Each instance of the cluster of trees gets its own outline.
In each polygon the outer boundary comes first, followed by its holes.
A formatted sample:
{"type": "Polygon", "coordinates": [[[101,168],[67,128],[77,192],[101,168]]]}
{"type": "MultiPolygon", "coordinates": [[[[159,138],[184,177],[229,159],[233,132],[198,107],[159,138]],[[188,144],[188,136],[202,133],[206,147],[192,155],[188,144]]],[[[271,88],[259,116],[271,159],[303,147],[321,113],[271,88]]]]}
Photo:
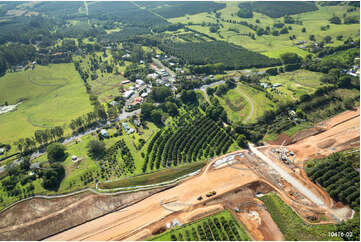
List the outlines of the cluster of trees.
{"type": "MultiPolygon", "coordinates": [[[[180,58],[181,62],[196,65],[223,64],[220,69],[236,69],[250,67],[261,67],[277,65],[279,64],[279,60],[270,58],[255,52],[251,51],[239,46],[235,46],[223,41],[209,41],[211,42],[174,43],[166,45],[165,43],[159,47],[164,51],[180,58]]],[[[208,69],[216,67],[210,65],[208,69]]]]}
{"type": "Polygon", "coordinates": [[[201,116],[188,123],[181,119],[179,121],[178,127],[174,128],[165,128],[156,134],[151,141],[143,168],[143,172],[149,169],[158,169],[161,167],[176,166],[182,163],[197,161],[203,158],[206,158],[225,153],[233,142],[233,139],[225,132],[221,126],[205,116],[201,116]]]}
{"type": "Polygon", "coordinates": [[[67,155],[65,151],[66,148],[65,147],[63,144],[54,142],[56,143],[54,143],[50,144],[47,148],[47,157],[49,162],[52,163],[56,162],[63,161],[66,159],[67,155]]]}
{"type": "Polygon", "coordinates": [[[9,70],[15,71],[17,65],[23,65],[27,63],[29,61],[33,61],[36,55],[36,50],[32,45],[28,45],[13,43],[10,44],[2,46],[0,46],[0,76],[4,75],[8,69],[9,70]]]}
{"type": "Polygon", "coordinates": [[[110,120],[116,119],[121,112],[125,102],[123,98],[119,96],[114,99],[119,103],[117,105],[113,106],[109,104],[108,105],[107,109],[99,102],[97,96],[93,94],[90,94],[89,98],[94,110],[75,119],[71,120],[69,127],[72,129],[73,133],[82,132],[96,125],[98,121],[103,122],[109,119],[110,120]]]}
{"type": "Polygon", "coordinates": [[[285,53],[280,56],[282,64],[284,65],[284,70],[287,71],[291,71],[296,70],[300,68],[302,64],[302,58],[295,53],[285,53]]]}
{"type": "Polygon", "coordinates": [[[216,217],[212,218],[208,218],[206,221],[200,222],[195,226],[186,226],[184,230],[178,234],[178,237],[173,231],[170,237],[172,241],[185,241],[183,240],[189,241],[193,240],[198,241],[248,241],[249,239],[248,237],[240,234],[238,224],[234,219],[226,219],[223,215],[220,220],[216,217]],[[191,234],[193,238],[191,240],[191,234]],[[190,228],[191,232],[188,230],[190,228]]]}
{"type": "Polygon", "coordinates": [[[245,8],[242,6],[241,6],[237,13],[237,16],[241,18],[253,18],[253,13],[251,9],[249,8],[245,8]]]}
{"type": "Polygon", "coordinates": [[[21,138],[18,140],[14,142],[14,146],[22,153],[28,153],[36,149],[37,145],[42,146],[47,144],[50,142],[58,140],[62,138],[64,134],[64,132],[63,127],[59,126],[56,126],[56,127],[39,130],[36,130],[33,137],[21,138]]]}
{"type": "Polygon", "coordinates": [[[214,88],[208,87],[206,91],[208,95],[212,95],[215,94],[220,97],[224,95],[228,92],[228,90],[235,88],[236,86],[235,80],[231,78],[232,79],[227,79],[225,82],[225,84],[222,84],[215,87],[214,88]]]}
{"type": "Polygon", "coordinates": [[[181,29],[185,27],[185,25],[181,23],[173,23],[175,24],[171,24],[162,26],[155,27],[151,30],[154,32],[159,33],[167,31],[178,31],[176,30],[181,29]]]}
{"type": "Polygon", "coordinates": [[[209,2],[171,2],[166,4],[159,2],[142,2],[141,5],[145,6],[163,17],[168,18],[172,18],[181,17],[187,15],[192,15],[197,14],[203,12],[215,12],[224,8],[227,5],[223,3],[209,2]]]}
{"type": "Polygon", "coordinates": [[[159,87],[154,87],[150,95],[149,96],[152,100],[156,102],[160,102],[159,106],[149,102],[146,102],[141,105],[141,119],[144,120],[152,121],[157,124],[161,124],[163,117],[166,113],[174,117],[178,114],[178,109],[182,104],[186,104],[190,107],[195,105],[196,107],[198,104],[198,100],[196,92],[193,90],[182,90],[178,98],[174,98],[174,97],[170,88],[163,86],[159,87]]]}
{"type": "Polygon", "coordinates": [[[15,165],[9,168],[8,171],[8,175],[6,178],[2,179],[1,183],[2,187],[9,197],[23,197],[27,196],[32,195],[35,188],[32,182],[36,179],[36,175],[29,175],[28,173],[30,169],[30,157],[27,156],[23,158],[23,162],[20,163],[20,165],[15,165]]]}
{"type": "Polygon", "coordinates": [[[317,56],[321,58],[322,57],[329,55],[331,55],[339,51],[355,48],[355,47],[359,49],[360,43],[359,39],[354,41],[352,38],[349,38],[345,40],[343,45],[341,45],[334,47],[328,46],[321,49],[317,54],[317,56]]]}
{"type": "Polygon", "coordinates": [[[117,22],[121,22],[125,25],[130,26],[140,26],[144,28],[149,27],[161,25],[166,25],[169,23],[161,17],[152,13],[145,9],[140,8],[134,5],[130,2],[98,2],[89,6],[89,18],[108,21],[117,22]]]}
{"type": "Polygon", "coordinates": [[[303,64],[304,68],[312,71],[316,71],[325,73],[329,73],[332,69],[337,69],[341,72],[344,69],[349,69],[353,64],[354,66],[354,59],[359,56],[359,49],[355,48],[344,51],[341,51],[325,57],[320,60],[315,61],[309,56],[304,60],[303,64]]]}
{"type": "Polygon", "coordinates": [[[106,152],[105,143],[101,141],[95,140],[90,140],[86,147],[87,147],[89,157],[93,158],[91,159],[97,160],[101,159],[105,156],[106,152]]]}
{"type": "Polygon", "coordinates": [[[44,170],[41,170],[40,175],[38,175],[42,178],[43,182],[42,184],[44,188],[48,190],[52,190],[57,191],[61,183],[61,182],[65,176],[65,170],[63,166],[61,164],[57,163],[54,163],[50,165],[50,167],[44,170]]]}
{"type": "Polygon", "coordinates": [[[337,201],[340,201],[345,204],[349,204],[352,208],[356,208],[360,206],[360,177],[358,172],[353,168],[351,163],[343,161],[341,153],[335,153],[322,161],[309,171],[308,170],[307,174],[313,182],[316,182],[325,188],[333,199],[337,201]]]}
{"type": "Polygon", "coordinates": [[[296,14],[318,10],[318,9],[314,2],[287,2],[275,1],[273,2],[255,2],[247,3],[249,2],[242,3],[238,6],[242,9],[242,8],[249,9],[256,12],[259,12],[273,18],[278,18],[282,17],[286,15],[291,15],[296,14]]]}
{"type": "Polygon", "coordinates": [[[217,98],[213,96],[211,96],[210,99],[211,104],[209,104],[206,102],[201,105],[202,110],[205,111],[207,117],[217,122],[217,121],[221,120],[226,123],[228,123],[229,122],[227,116],[227,115],[223,107],[217,98]]]}
{"type": "Polygon", "coordinates": [[[154,87],[150,93],[149,96],[154,102],[158,102],[161,103],[166,101],[166,99],[172,96],[172,91],[169,87],[165,86],[160,86],[158,87],[154,87]]]}
{"type": "Polygon", "coordinates": [[[139,65],[135,63],[133,63],[131,64],[126,66],[126,68],[124,72],[124,77],[127,77],[129,80],[134,81],[138,78],[145,79],[147,74],[148,74],[148,70],[146,67],[139,65]]]}
{"type": "Polygon", "coordinates": [[[118,177],[122,174],[130,173],[133,174],[135,169],[136,169],[133,156],[132,155],[129,149],[123,139],[122,139],[120,140],[119,140],[113,145],[108,149],[106,151],[106,155],[105,153],[104,160],[111,166],[107,168],[115,169],[113,170],[118,169],[118,177]]]}

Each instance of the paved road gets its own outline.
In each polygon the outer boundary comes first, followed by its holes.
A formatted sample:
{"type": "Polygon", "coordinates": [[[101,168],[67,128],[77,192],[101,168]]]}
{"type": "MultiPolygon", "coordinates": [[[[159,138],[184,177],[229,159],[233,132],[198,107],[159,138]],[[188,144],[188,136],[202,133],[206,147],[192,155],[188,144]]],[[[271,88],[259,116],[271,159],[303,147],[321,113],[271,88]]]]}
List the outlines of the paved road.
{"type": "Polygon", "coordinates": [[[317,196],[306,187],[303,185],[295,178],[289,174],[261,152],[257,150],[257,149],[254,145],[250,144],[249,143],[250,150],[257,156],[265,162],[271,167],[278,172],[281,176],[283,178],[288,182],[294,187],[311,201],[315,203],[317,205],[323,208],[327,208],[324,202],[317,196]]]}
{"type": "Polygon", "coordinates": [[[226,82],[223,80],[215,82],[209,84],[203,85],[199,88],[195,88],[194,90],[205,90],[209,87],[213,87],[221,84],[223,84],[226,82]]]}

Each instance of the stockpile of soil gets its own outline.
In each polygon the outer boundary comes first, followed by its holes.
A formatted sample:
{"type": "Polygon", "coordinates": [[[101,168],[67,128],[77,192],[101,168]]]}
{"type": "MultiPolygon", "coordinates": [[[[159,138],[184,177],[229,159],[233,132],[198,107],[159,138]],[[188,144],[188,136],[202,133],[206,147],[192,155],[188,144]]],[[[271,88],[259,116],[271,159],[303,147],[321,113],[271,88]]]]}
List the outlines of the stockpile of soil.
{"type": "Polygon", "coordinates": [[[277,137],[279,138],[275,141],[268,141],[266,142],[270,144],[271,145],[282,145],[283,142],[283,145],[287,145],[291,143],[292,139],[291,137],[284,133],[282,133],[277,137]]]}

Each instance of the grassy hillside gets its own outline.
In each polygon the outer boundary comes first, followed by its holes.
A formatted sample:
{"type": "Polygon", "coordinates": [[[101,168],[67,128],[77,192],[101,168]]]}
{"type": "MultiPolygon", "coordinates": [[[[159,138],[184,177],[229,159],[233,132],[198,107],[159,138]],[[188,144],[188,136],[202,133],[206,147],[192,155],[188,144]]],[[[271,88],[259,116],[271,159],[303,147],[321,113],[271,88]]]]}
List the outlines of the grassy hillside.
{"type": "Polygon", "coordinates": [[[302,95],[307,94],[311,94],[316,91],[316,89],[325,85],[325,84],[320,81],[323,75],[322,73],[305,70],[300,69],[296,71],[282,73],[276,76],[271,76],[267,78],[262,78],[261,82],[271,83],[272,84],[279,83],[283,86],[277,87],[277,90],[273,90],[269,87],[267,90],[274,98],[280,101],[287,100],[293,101],[299,99],[302,95]]]}
{"type": "Polygon", "coordinates": [[[246,26],[232,22],[236,21],[240,22],[245,21],[255,26],[265,28],[268,26],[272,29],[274,23],[284,22],[284,18],[273,18],[258,12],[254,12],[252,18],[241,18],[237,16],[239,2],[226,2],[226,7],[218,11],[221,15],[217,18],[216,13],[201,13],[189,16],[167,19],[173,23],[180,22],[186,24],[192,23],[188,27],[213,37],[219,40],[223,40],[238,45],[240,45],[250,50],[260,52],[270,57],[279,57],[282,53],[289,52],[294,52],[302,56],[306,56],[308,52],[298,48],[296,45],[297,42],[302,40],[309,41],[309,36],[313,34],[319,43],[326,36],[332,36],[332,42],[327,45],[334,46],[341,45],[347,37],[359,38],[359,24],[332,24],[328,21],[334,14],[342,19],[344,14],[348,16],[353,16],[359,19],[360,15],[358,11],[346,12],[351,7],[346,5],[330,6],[320,6],[316,3],[318,10],[314,11],[301,13],[292,15],[293,18],[303,24],[286,24],[287,28],[290,25],[292,29],[288,30],[289,34],[282,34],[278,36],[267,35],[257,36],[256,31],[246,26]],[[217,19],[221,25],[216,33],[211,32],[208,24],[217,24],[217,19]],[[327,26],[328,24],[330,28],[321,32],[321,26],[327,26]],[[249,32],[255,34],[255,40],[248,36],[249,32]],[[344,36],[342,40],[337,40],[336,37],[340,35],[344,36]],[[289,40],[292,35],[296,36],[296,40],[289,40]],[[307,28],[305,32],[301,32],[303,28],[307,28]],[[236,28],[237,32],[229,30],[236,28]]]}
{"type": "Polygon", "coordinates": [[[229,90],[226,95],[219,98],[220,102],[225,109],[227,115],[232,122],[238,122],[251,123],[256,121],[258,117],[263,115],[264,111],[268,110],[272,110],[275,106],[273,102],[265,97],[265,94],[266,93],[252,87],[241,84],[234,89],[229,90]]]}
{"type": "Polygon", "coordinates": [[[0,115],[0,141],[4,143],[11,143],[17,139],[33,135],[34,131],[43,127],[61,126],[84,113],[91,111],[88,96],[82,81],[79,75],[75,70],[73,64],[56,64],[47,66],[38,66],[33,70],[22,72],[10,73],[0,79],[1,104],[6,100],[10,103],[16,103],[18,100],[27,99],[19,105],[15,111],[0,115]]]}

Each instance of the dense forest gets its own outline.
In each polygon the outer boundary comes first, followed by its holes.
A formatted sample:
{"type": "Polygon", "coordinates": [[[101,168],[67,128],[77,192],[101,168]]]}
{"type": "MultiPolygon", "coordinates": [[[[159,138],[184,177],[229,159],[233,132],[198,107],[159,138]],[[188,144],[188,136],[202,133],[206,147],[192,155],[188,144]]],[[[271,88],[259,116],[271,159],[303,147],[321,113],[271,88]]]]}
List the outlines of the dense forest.
{"type": "Polygon", "coordinates": [[[237,69],[251,67],[260,67],[271,66],[280,64],[280,61],[246,49],[240,46],[236,46],[223,41],[210,41],[212,42],[192,43],[191,42],[185,43],[163,43],[160,48],[170,54],[179,57],[185,63],[197,65],[201,65],[222,63],[225,67],[225,69],[237,69]]]}
{"type": "Polygon", "coordinates": [[[216,11],[223,9],[226,5],[224,3],[220,3],[199,1],[181,2],[175,1],[169,1],[165,3],[163,2],[156,2],[151,1],[147,2],[139,2],[140,5],[145,6],[149,9],[162,16],[166,18],[174,18],[183,16],[187,14],[191,15],[203,12],[216,11]]]}
{"type": "Polygon", "coordinates": [[[252,11],[258,12],[266,15],[273,18],[277,18],[282,17],[286,15],[289,15],[301,13],[318,10],[318,9],[314,2],[289,1],[259,1],[255,2],[245,2],[240,4],[239,6],[241,9],[244,8],[249,9],[252,11]]]}

